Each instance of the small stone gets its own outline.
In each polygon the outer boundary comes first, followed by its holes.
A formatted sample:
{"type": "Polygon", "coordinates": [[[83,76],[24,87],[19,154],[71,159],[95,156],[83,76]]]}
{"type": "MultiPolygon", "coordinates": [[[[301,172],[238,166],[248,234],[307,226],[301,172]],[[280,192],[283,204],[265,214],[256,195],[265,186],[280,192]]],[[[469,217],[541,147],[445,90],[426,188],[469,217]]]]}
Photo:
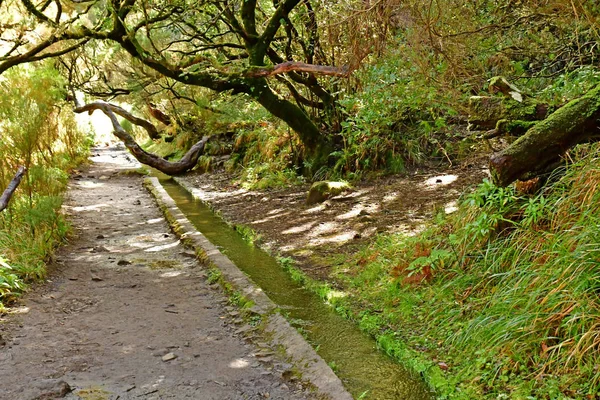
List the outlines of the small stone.
{"type": "Polygon", "coordinates": [[[94,247],[91,251],[93,253],[109,252],[109,251],[106,247],[102,246],[96,246],[98,247],[94,247]]]}
{"type": "Polygon", "coordinates": [[[444,362],[439,362],[438,365],[440,368],[441,369],[445,371],[448,370],[449,366],[444,362]]]}
{"type": "Polygon", "coordinates": [[[133,203],[133,205],[141,205],[141,201],[138,199],[139,200],[135,200],[133,203]]]}
{"type": "Polygon", "coordinates": [[[130,261],[122,259],[117,262],[117,265],[122,266],[133,264],[130,261]]]}
{"type": "Polygon", "coordinates": [[[443,182],[442,179],[438,179],[440,178],[436,179],[436,183],[442,183],[443,182]]]}
{"type": "Polygon", "coordinates": [[[72,391],[72,389],[68,383],[62,380],[42,380],[34,384],[37,393],[35,397],[37,399],[51,399],[62,398],[72,391]]]}
{"type": "Polygon", "coordinates": [[[284,383],[282,383],[279,387],[279,389],[287,391],[289,390],[289,387],[284,383]]]}
{"type": "Polygon", "coordinates": [[[238,334],[242,334],[247,332],[253,329],[255,329],[254,328],[248,325],[247,325],[238,329],[233,333],[238,334]]]}
{"type": "Polygon", "coordinates": [[[186,257],[195,258],[196,258],[196,256],[195,252],[191,251],[184,251],[180,253],[180,254],[186,257]]]}
{"type": "Polygon", "coordinates": [[[164,348],[153,352],[152,355],[154,356],[158,356],[162,357],[168,354],[169,352],[170,351],[166,348],[164,348]]]}
{"type": "Polygon", "coordinates": [[[174,354],[172,353],[168,353],[163,356],[162,357],[162,361],[165,362],[167,362],[175,359],[178,357],[174,354]]]}
{"type": "Polygon", "coordinates": [[[103,281],[103,279],[97,275],[93,274],[92,273],[91,280],[94,281],[103,281]]]}
{"type": "Polygon", "coordinates": [[[100,234],[99,236],[98,234],[96,238],[99,239],[103,239],[106,237],[104,235],[100,234]]]}

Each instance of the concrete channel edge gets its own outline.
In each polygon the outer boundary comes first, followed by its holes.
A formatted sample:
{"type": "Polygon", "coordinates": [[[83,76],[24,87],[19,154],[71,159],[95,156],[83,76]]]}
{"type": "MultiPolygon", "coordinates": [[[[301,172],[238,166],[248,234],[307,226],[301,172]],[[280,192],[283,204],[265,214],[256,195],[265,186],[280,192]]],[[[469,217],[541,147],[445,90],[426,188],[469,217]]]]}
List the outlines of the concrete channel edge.
{"type": "MultiPolygon", "coordinates": [[[[297,330],[279,313],[277,305],[230,260],[200,232],[193,225],[179,209],[174,201],[165,190],[156,177],[145,178],[145,185],[153,196],[175,232],[183,241],[193,247],[200,260],[209,264],[220,271],[223,279],[237,291],[254,303],[252,311],[260,315],[266,322],[264,332],[269,335],[275,345],[281,346],[285,351],[291,362],[302,375],[302,379],[309,382],[318,390],[319,394],[333,400],[351,400],[352,396],[346,391],[341,381],[327,364],[297,330]]],[[[190,188],[182,185],[192,196],[197,197],[190,188]]]]}

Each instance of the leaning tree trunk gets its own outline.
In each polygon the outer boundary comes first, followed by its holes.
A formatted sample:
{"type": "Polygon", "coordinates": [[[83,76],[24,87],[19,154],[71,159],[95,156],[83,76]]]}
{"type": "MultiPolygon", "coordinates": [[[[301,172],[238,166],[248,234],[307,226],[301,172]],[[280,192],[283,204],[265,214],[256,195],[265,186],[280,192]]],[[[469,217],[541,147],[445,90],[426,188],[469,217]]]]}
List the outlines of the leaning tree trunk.
{"type": "Polygon", "coordinates": [[[598,133],[600,114],[600,85],[580,98],[570,102],[549,116],[546,120],[538,122],[521,137],[506,149],[493,155],[490,160],[490,169],[494,182],[500,186],[506,186],[526,174],[532,172],[540,172],[557,160],[571,147],[586,140],[591,136],[598,133]]]}
{"type": "Polygon", "coordinates": [[[309,158],[313,160],[314,165],[322,165],[326,163],[327,158],[332,151],[332,147],[331,143],[325,134],[324,135],[304,111],[292,103],[283,99],[274,93],[270,88],[266,79],[262,79],[255,89],[252,95],[265,109],[288,124],[288,126],[296,132],[304,146],[306,154],[309,158]]]}
{"type": "Polygon", "coordinates": [[[0,212],[7,208],[9,202],[20,183],[27,170],[24,166],[21,166],[3,193],[0,197],[0,212]]]}
{"type": "MultiPolygon", "coordinates": [[[[152,167],[168,175],[178,175],[186,172],[190,170],[195,166],[209,139],[208,136],[203,137],[199,142],[193,145],[190,149],[179,161],[175,162],[168,161],[163,158],[142,149],[132,136],[127,133],[120,124],[115,114],[115,112],[131,121],[134,116],[117,106],[109,103],[99,102],[94,102],[81,106],[76,103],[75,113],[81,113],[86,112],[91,113],[95,110],[100,110],[106,114],[110,119],[114,129],[113,133],[120,139],[136,159],[141,163],[152,167]]],[[[139,124],[147,130],[152,128],[156,129],[150,122],[143,120],[144,124],[139,124]]]]}

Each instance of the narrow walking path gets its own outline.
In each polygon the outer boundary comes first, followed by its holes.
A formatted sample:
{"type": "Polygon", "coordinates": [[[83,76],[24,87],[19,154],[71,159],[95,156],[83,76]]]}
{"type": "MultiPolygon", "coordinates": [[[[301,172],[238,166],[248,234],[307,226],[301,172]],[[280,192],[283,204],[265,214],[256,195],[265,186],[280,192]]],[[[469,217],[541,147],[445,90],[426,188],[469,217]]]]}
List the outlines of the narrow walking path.
{"type": "Polygon", "coordinates": [[[23,299],[16,313],[4,318],[0,324],[0,334],[7,339],[4,345],[0,344],[0,399],[14,400],[64,397],[70,399],[311,399],[309,390],[296,381],[288,381],[291,365],[287,364],[259,337],[250,341],[241,336],[237,311],[229,306],[219,288],[208,284],[204,272],[190,251],[183,247],[172,233],[150,195],[143,188],[140,176],[122,172],[133,167],[125,152],[110,147],[96,150],[93,164],[73,180],[65,208],[74,226],[74,235],[70,243],[59,251],[48,283],[39,287],[23,299]],[[66,384],[74,390],[67,394],[66,384]]]}

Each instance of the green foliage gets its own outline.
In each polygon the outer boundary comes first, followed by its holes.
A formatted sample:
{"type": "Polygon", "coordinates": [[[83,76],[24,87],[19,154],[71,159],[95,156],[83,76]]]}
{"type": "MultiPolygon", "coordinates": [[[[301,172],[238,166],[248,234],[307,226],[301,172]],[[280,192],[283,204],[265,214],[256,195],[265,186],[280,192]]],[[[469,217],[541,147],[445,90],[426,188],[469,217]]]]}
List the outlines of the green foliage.
{"type": "Polygon", "coordinates": [[[235,231],[239,233],[242,237],[244,240],[253,245],[259,243],[261,239],[261,238],[260,234],[259,234],[251,228],[245,225],[234,225],[234,227],[235,231]]]}
{"type": "Polygon", "coordinates": [[[442,398],[595,398],[600,386],[599,358],[597,346],[600,335],[600,302],[597,294],[600,287],[600,274],[598,270],[600,230],[600,193],[597,183],[600,179],[600,161],[597,145],[581,147],[573,158],[579,160],[540,194],[533,196],[520,194],[513,188],[498,188],[486,181],[463,200],[458,211],[448,216],[440,215],[429,229],[417,236],[383,235],[337,269],[336,277],[348,290],[351,295],[338,300],[336,306],[345,308],[345,314],[357,321],[364,330],[376,337],[383,350],[403,360],[413,357],[412,366],[426,373],[442,398]],[[416,282],[411,276],[422,272],[428,266],[432,278],[416,282]],[[434,365],[440,360],[450,367],[445,373],[434,365]],[[534,379],[543,374],[548,379],[534,379]]]}
{"type": "MultiPolygon", "coordinates": [[[[381,62],[365,68],[358,76],[362,83],[362,90],[345,96],[341,102],[349,116],[342,124],[342,132],[343,148],[334,154],[338,159],[334,170],[347,172],[387,168],[390,173],[403,172],[407,163],[419,163],[427,157],[438,155],[441,148],[439,144],[447,132],[446,118],[458,114],[452,106],[454,93],[434,87],[427,81],[428,77],[419,75],[415,70],[406,54],[411,51],[409,47],[399,41],[381,62]]],[[[446,67],[440,64],[441,69],[446,67]]]]}
{"type": "Polygon", "coordinates": [[[61,107],[64,96],[64,81],[56,71],[47,64],[36,68],[14,68],[4,75],[0,81],[0,90],[5,94],[0,99],[0,129],[3,139],[0,145],[0,155],[3,161],[0,167],[0,187],[5,188],[20,164],[28,168],[28,172],[15,193],[8,208],[0,214],[0,253],[2,260],[0,267],[0,306],[14,300],[30,282],[45,278],[45,262],[51,255],[55,247],[63,241],[68,232],[68,225],[59,211],[62,204],[62,194],[66,188],[69,170],[85,159],[90,142],[77,128],[72,111],[67,107],[61,107]]]}

